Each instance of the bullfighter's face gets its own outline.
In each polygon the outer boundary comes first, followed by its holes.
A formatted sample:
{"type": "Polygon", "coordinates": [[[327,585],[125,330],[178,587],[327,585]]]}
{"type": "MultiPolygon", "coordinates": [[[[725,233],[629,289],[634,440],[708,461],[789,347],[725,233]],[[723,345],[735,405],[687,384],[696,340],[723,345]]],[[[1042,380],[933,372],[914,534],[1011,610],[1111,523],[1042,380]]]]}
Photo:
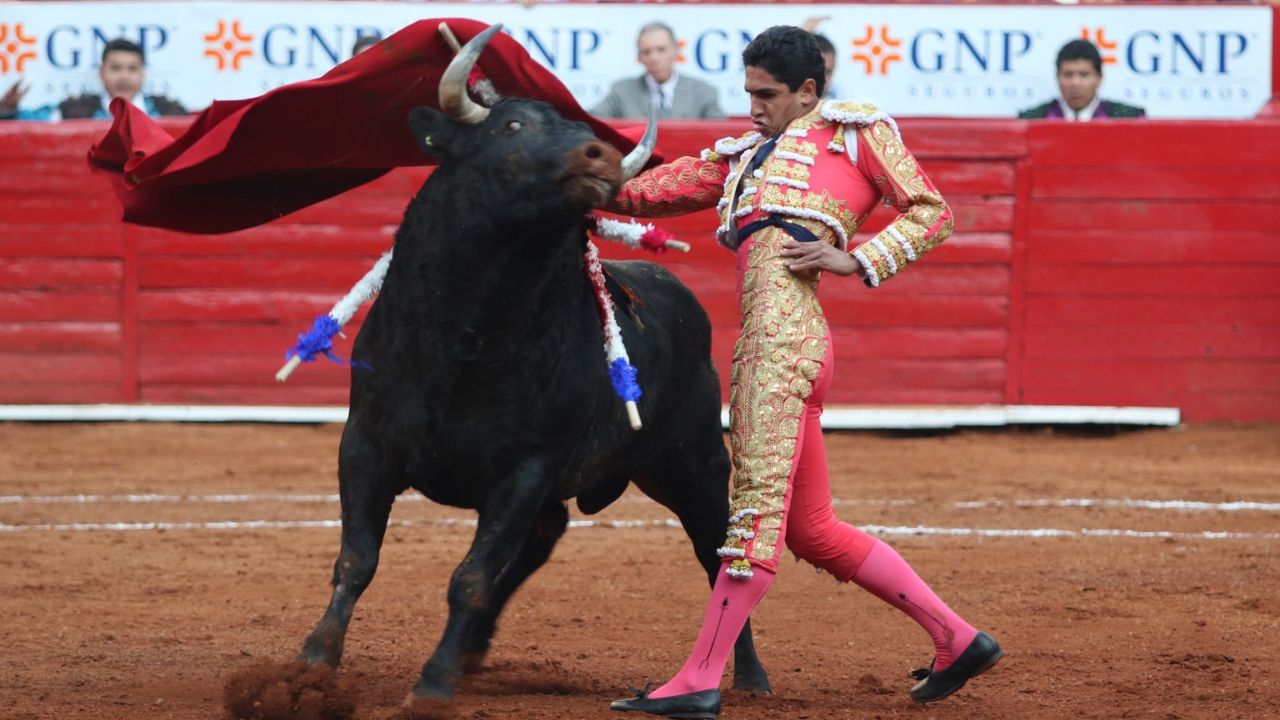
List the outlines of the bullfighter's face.
{"type": "Polygon", "coordinates": [[[774,136],[786,129],[793,121],[809,113],[817,105],[816,81],[811,78],[807,79],[794,91],[763,68],[755,66],[746,66],[744,88],[750,98],[750,110],[752,122],[756,130],[766,137],[774,136]]]}
{"type": "Polygon", "coordinates": [[[425,151],[441,159],[443,165],[468,186],[503,200],[503,211],[527,221],[568,211],[578,213],[602,206],[615,195],[622,182],[621,153],[606,142],[597,140],[587,124],[563,119],[545,102],[508,98],[495,105],[486,119],[475,125],[461,125],[428,108],[415,109],[410,122],[425,151]]]}

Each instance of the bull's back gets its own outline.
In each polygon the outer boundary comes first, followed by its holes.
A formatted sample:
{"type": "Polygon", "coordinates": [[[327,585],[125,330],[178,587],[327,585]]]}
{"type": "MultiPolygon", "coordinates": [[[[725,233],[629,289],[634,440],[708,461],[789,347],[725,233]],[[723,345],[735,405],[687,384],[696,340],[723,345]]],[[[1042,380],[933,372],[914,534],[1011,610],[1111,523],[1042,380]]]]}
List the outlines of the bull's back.
{"type": "Polygon", "coordinates": [[[665,423],[676,417],[710,418],[718,434],[721,399],[720,383],[711,355],[711,326],[706,312],[690,289],[667,269],[650,262],[630,261],[606,264],[607,272],[632,296],[629,310],[619,309],[618,321],[643,394],[641,401],[642,415],[665,423]]]}
{"type": "Polygon", "coordinates": [[[618,311],[619,321],[624,327],[624,338],[627,334],[627,323],[641,336],[650,337],[654,331],[659,331],[678,346],[670,348],[685,358],[710,360],[711,327],[707,314],[691,290],[665,267],[649,261],[605,261],[604,265],[607,273],[630,295],[630,308],[622,307],[618,311]]]}

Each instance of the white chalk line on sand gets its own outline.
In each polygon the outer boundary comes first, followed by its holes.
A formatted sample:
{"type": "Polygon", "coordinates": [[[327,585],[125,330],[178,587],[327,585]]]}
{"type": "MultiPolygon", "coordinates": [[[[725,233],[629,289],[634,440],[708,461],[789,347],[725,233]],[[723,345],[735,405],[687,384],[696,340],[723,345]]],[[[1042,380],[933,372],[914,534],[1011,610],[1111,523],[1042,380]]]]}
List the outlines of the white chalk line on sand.
{"type": "MultiPolygon", "coordinates": [[[[860,527],[873,534],[883,536],[918,536],[1012,538],[1117,538],[1140,539],[1227,540],[1280,540],[1280,533],[1241,533],[1217,531],[1187,532],[1159,531],[1142,531],[1122,529],[1085,529],[1075,530],[1054,528],[1013,529],[867,525],[860,527]]],[[[0,532],[51,531],[55,532],[209,530],[333,528],[341,527],[341,520],[304,520],[282,521],[257,520],[252,521],[93,523],[31,524],[0,524],[0,532]]],[[[569,522],[569,528],[681,528],[677,520],[668,518],[656,520],[575,520],[569,522]]],[[[477,520],[444,518],[428,520],[390,520],[389,526],[477,527],[477,520]]]]}
{"type": "MultiPolygon", "coordinates": [[[[1060,508],[1077,508],[1098,507],[1195,512],[1215,511],[1224,512],[1280,512],[1280,502],[1227,501],[1223,502],[1119,498],[1063,498],[1059,499],[985,500],[952,502],[950,506],[956,509],[977,509],[1010,507],[1025,508],[1055,507],[1060,508]]],[[[83,504],[106,503],[141,504],[190,503],[225,504],[264,502],[293,503],[338,503],[338,494],[223,494],[201,495],[150,494],[97,495],[0,495],[0,504],[83,504]]],[[[837,506],[912,506],[920,503],[910,499],[836,499],[832,503],[837,506]]],[[[408,492],[398,497],[396,502],[425,502],[426,497],[408,492]]],[[[630,496],[622,501],[653,503],[646,497],[630,496]]]]}
{"type": "MultiPolygon", "coordinates": [[[[225,494],[203,495],[139,494],[90,495],[67,495],[31,496],[16,495],[0,496],[0,504],[84,504],[107,503],[142,504],[194,503],[207,504],[264,502],[295,503],[338,503],[340,498],[338,494],[225,494]]],[[[397,498],[396,502],[409,502],[426,501],[425,496],[406,494],[397,498]]]]}
{"type": "Polygon", "coordinates": [[[958,509],[970,509],[1012,507],[1024,508],[1031,507],[1114,507],[1151,510],[1197,511],[1217,511],[1232,512],[1243,511],[1280,512],[1280,503],[1253,502],[1248,501],[1209,502],[1178,500],[1107,499],[1095,498],[1067,498],[1061,499],[1011,500],[996,500],[956,502],[953,506],[958,509]]]}
{"type": "MultiPolygon", "coordinates": [[[[60,523],[16,524],[0,524],[0,532],[41,531],[71,532],[76,531],[110,531],[185,530],[266,529],[321,528],[341,528],[341,520],[253,520],[247,521],[168,522],[60,523]]],[[[653,520],[573,520],[569,522],[569,528],[602,528],[619,529],[657,527],[681,528],[680,523],[674,518],[653,520]]],[[[439,518],[426,520],[388,520],[388,526],[477,527],[477,520],[468,518],[439,518]]]]}

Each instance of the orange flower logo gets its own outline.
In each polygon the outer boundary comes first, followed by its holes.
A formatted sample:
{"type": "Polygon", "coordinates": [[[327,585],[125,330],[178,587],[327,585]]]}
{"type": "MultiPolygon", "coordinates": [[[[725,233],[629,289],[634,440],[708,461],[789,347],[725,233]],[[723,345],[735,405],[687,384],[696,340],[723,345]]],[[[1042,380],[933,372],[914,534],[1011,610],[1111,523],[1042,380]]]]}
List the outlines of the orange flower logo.
{"type": "Polygon", "coordinates": [[[204,56],[214,58],[219,72],[228,69],[239,71],[243,60],[253,56],[252,43],[254,36],[242,31],[239,19],[232,21],[229,26],[225,21],[219,20],[215,32],[203,35],[207,45],[204,56]]]}
{"type": "Polygon", "coordinates": [[[20,73],[24,71],[27,61],[33,60],[37,57],[34,49],[36,38],[25,33],[22,23],[17,23],[11,26],[6,23],[0,23],[0,74],[7,73],[11,71],[20,73]]]}
{"type": "Polygon", "coordinates": [[[1093,29],[1092,34],[1089,28],[1081,28],[1081,38],[1090,41],[1098,47],[1102,56],[1104,65],[1117,63],[1117,59],[1113,53],[1116,49],[1118,44],[1116,40],[1107,40],[1105,34],[1105,28],[1098,27],[1093,29]]]}
{"type": "Polygon", "coordinates": [[[877,29],[867,24],[865,36],[852,41],[853,46],[857,51],[852,55],[852,60],[862,63],[867,75],[875,74],[884,75],[888,74],[890,63],[903,60],[897,50],[902,46],[902,41],[890,37],[888,26],[881,26],[877,29]]]}

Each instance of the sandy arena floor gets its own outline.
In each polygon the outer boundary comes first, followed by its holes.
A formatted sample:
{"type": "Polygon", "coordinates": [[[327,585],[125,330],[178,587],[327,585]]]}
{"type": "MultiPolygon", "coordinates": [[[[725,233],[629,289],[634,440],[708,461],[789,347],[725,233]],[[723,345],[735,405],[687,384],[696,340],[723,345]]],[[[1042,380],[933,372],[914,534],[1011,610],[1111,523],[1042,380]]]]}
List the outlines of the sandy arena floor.
{"type": "MultiPolygon", "coordinates": [[[[923,437],[868,433],[828,434],[839,515],[861,526],[875,526],[957,610],[1001,639],[1008,655],[1000,665],[942,704],[915,707],[907,697],[909,669],[928,663],[932,648],[915,624],[866,593],[789,561],[756,616],[756,640],[775,687],[772,697],[726,692],[723,717],[736,720],[858,718],[1036,720],[1049,718],[1280,719],[1280,425],[1204,425],[1108,434],[1037,430],[950,433],[923,437]]],[[[0,663],[0,717],[18,720],[220,718],[225,678],[257,660],[288,660],[324,609],[337,542],[336,426],[99,424],[0,424],[0,615],[6,619],[0,663]]],[[[708,588],[681,531],[658,523],[625,527],[589,526],[570,529],[552,560],[510,603],[485,671],[464,682],[455,707],[458,719],[612,718],[607,703],[648,679],[662,681],[682,663],[701,617],[708,588]]],[[[472,529],[440,521],[474,517],[415,498],[397,504],[378,577],[357,608],[342,672],[355,680],[360,718],[391,718],[440,636],[447,579],[469,543],[472,529]]],[[[606,522],[667,519],[665,509],[632,492],[592,520],[606,522]]]]}

